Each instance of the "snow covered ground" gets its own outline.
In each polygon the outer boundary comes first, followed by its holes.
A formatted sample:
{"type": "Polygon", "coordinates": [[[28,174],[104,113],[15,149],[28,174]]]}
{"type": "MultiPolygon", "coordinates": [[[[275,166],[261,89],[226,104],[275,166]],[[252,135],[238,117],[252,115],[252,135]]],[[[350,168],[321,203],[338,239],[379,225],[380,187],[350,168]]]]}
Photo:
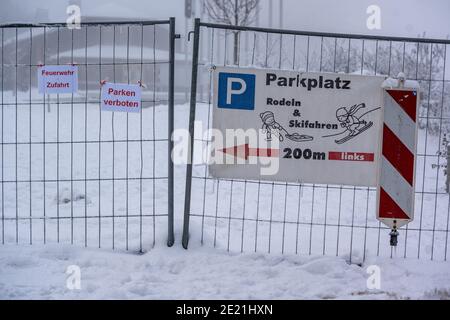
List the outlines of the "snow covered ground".
{"type": "Polygon", "coordinates": [[[113,252],[102,249],[81,248],[65,245],[41,245],[25,246],[8,245],[0,247],[0,299],[450,299],[450,263],[423,261],[399,258],[395,259],[383,258],[371,259],[362,265],[348,264],[344,258],[337,257],[253,254],[236,254],[217,249],[194,247],[187,251],[177,246],[170,248],[159,246],[143,255],[138,255],[119,251],[113,252]],[[81,290],[70,290],[65,286],[69,276],[65,273],[69,265],[78,265],[81,271],[81,290]],[[369,277],[366,269],[373,264],[379,265],[381,273],[380,289],[368,289],[366,284],[369,277]]]}

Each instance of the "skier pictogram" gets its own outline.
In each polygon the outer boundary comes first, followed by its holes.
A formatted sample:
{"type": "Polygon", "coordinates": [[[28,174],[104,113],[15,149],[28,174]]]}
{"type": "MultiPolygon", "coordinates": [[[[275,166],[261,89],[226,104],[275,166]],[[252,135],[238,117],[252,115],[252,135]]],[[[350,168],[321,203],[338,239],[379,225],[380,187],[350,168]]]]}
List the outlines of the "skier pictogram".
{"type": "Polygon", "coordinates": [[[341,127],[346,129],[344,131],[336,134],[323,136],[327,137],[335,136],[347,133],[347,135],[340,139],[335,140],[335,143],[342,144],[357,136],[368,129],[373,125],[373,121],[366,121],[364,118],[365,115],[373,111],[380,109],[380,107],[372,109],[360,115],[356,115],[358,111],[366,107],[365,103],[361,103],[354,105],[348,109],[345,107],[341,107],[336,110],[336,117],[339,122],[341,127]]]}
{"type": "Polygon", "coordinates": [[[367,123],[364,123],[366,124],[362,127],[357,129],[359,131],[355,132],[355,131],[340,139],[334,141],[338,144],[341,144],[346,142],[360,134],[364,131],[370,128],[373,124],[372,120],[367,123]]]}
{"type": "Polygon", "coordinates": [[[266,141],[272,141],[272,135],[275,135],[281,143],[285,137],[290,140],[297,142],[309,141],[313,140],[313,136],[303,135],[298,133],[294,133],[290,134],[287,130],[276,121],[273,112],[269,111],[264,112],[260,113],[260,117],[263,123],[262,127],[263,133],[266,133],[266,141]]]}

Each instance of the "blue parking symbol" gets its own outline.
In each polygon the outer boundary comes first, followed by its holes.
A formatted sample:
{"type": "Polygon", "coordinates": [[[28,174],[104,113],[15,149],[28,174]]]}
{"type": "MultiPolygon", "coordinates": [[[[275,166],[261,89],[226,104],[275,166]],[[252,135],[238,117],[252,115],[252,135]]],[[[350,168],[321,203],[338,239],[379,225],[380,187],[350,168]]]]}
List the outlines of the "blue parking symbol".
{"type": "Polygon", "coordinates": [[[254,110],[255,106],[255,74],[230,73],[220,72],[218,82],[218,107],[221,108],[235,109],[250,110],[254,110]]]}

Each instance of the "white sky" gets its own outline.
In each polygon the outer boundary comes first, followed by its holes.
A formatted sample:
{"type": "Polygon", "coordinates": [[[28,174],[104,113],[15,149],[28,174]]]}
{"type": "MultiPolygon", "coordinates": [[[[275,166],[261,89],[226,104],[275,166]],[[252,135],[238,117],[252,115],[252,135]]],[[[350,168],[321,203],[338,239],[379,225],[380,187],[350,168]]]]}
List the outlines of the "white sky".
{"type": "MultiPolygon", "coordinates": [[[[284,4],[284,15],[283,27],[289,29],[330,32],[388,35],[416,37],[425,33],[426,37],[437,38],[450,38],[450,0],[317,0],[282,0],[284,4]],[[367,7],[373,4],[378,5],[381,9],[381,30],[369,30],[366,26],[366,20],[368,16],[366,12],[367,7]]],[[[178,24],[178,31],[183,33],[184,25],[184,0],[82,0],[82,15],[116,17],[120,16],[135,19],[165,19],[170,16],[176,16],[178,24]]],[[[65,21],[68,0],[0,0],[2,7],[0,14],[0,23],[15,22],[35,22],[36,10],[40,8],[48,11],[49,19],[54,22],[65,21]]],[[[260,26],[269,26],[269,0],[261,0],[260,26]]],[[[279,27],[279,0],[273,0],[273,27],[279,27]]]]}

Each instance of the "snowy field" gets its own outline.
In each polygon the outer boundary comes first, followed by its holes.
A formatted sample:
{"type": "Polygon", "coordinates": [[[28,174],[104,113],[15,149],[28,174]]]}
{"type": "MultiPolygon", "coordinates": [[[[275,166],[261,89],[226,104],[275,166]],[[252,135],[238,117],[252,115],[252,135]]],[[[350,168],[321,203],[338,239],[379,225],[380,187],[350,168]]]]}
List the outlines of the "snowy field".
{"type": "Polygon", "coordinates": [[[152,247],[158,237],[166,237],[167,227],[155,227],[159,223],[167,226],[167,106],[158,104],[153,108],[153,101],[159,97],[147,94],[143,98],[143,110],[141,114],[107,113],[100,114],[98,101],[98,91],[85,102],[81,95],[73,97],[75,102],[72,106],[70,97],[61,97],[59,105],[54,98],[50,104],[31,98],[37,105],[28,106],[29,97],[20,95],[18,101],[26,104],[15,108],[15,97],[8,92],[3,97],[5,103],[10,103],[3,108],[3,144],[2,164],[3,168],[2,237],[5,243],[21,243],[66,242],[80,245],[133,250],[145,250],[152,247]]]}
{"type": "MultiPolygon", "coordinates": [[[[261,185],[259,222],[254,221],[258,200],[255,185],[235,182],[232,189],[230,182],[194,179],[192,204],[191,239],[188,252],[180,248],[184,184],[184,165],[176,166],[175,214],[176,242],[173,248],[165,247],[167,224],[166,171],[167,167],[167,110],[164,104],[142,110],[142,138],[148,142],[132,142],[128,144],[117,140],[140,139],[140,115],[102,114],[101,121],[97,103],[74,104],[73,121],[70,104],[60,104],[59,134],[57,128],[57,105],[52,103],[47,113],[47,106],[39,105],[31,107],[32,131],[28,129],[30,106],[18,107],[18,140],[25,143],[18,146],[17,178],[25,181],[42,179],[45,165],[47,183],[44,197],[42,182],[19,183],[16,196],[16,184],[4,183],[2,234],[7,244],[0,246],[0,299],[104,298],[203,299],[236,298],[259,299],[336,299],[405,299],[450,298],[450,262],[443,262],[448,250],[448,195],[444,194],[441,174],[419,159],[417,191],[430,193],[416,196],[416,219],[407,233],[402,228],[399,246],[391,260],[386,229],[381,229],[374,217],[375,191],[366,189],[332,189],[277,185],[261,185]],[[43,116],[46,120],[45,141],[98,140],[115,142],[90,143],[86,150],[84,143],[59,145],[59,154],[55,143],[47,145],[45,162],[42,145],[33,145],[30,154],[29,139],[40,142],[43,138],[43,116]],[[66,289],[66,267],[77,264],[81,269],[81,290],[66,289]],[[381,288],[373,290],[366,287],[367,267],[373,263],[381,268],[381,288]],[[112,178],[162,177],[143,181],[143,186],[133,180],[112,182],[112,178]],[[95,180],[84,183],[85,177],[96,179],[100,177],[107,179],[100,184],[95,180]],[[101,171],[98,166],[98,154],[102,157],[101,171]],[[47,245],[43,245],[45,228],[47,245]],[[80,180],[71,184],[71,178],[80,180]],[[137,254],[141,247],[144,254],[137,254]]],[[[13,181],[16,177],[15,144],[3,146],[4,181],[13,181]]],[[[4,141],[15,142],[15,108],[7,105],[3,111],[4,141]]],[[[437,137],[425,136],[421,131],[418,153],[433,154],[438,146],[437,137]]],[[[175,107],[176,128],[187,128],[188,104],[175,107]]],[[[199,105],[199,118],[205,120],[208,105],[199,105]]],[[[203,177],[205,167],[194,165],[194,176],[203,177]]]]}
{"type": "Polygon", "coordinates": [[[0,299],[7,299],[450,299],[450,263],[384,258],[370,259],[363,265],[348,264],[344,258],[317,256],[310,256],[251,254],[232,254],[219,249],[210,249],[203,247],[192,247],[187,251],[178,246],[167,248],[160,245],[143,255],[136,255],[120,251],[116,252],[101,249],[81,248],[66,245],[28,246],[5,245],[0,247],[0,299]],[[81,270],[81,290],[69,290],[66,286],[67,277],[65,273],[68,265],[78,265],[81,270]],[[366,282],[369,276],[366,271],[371,263],[381,267],[381,289],[367,289],[366,282]]]}

